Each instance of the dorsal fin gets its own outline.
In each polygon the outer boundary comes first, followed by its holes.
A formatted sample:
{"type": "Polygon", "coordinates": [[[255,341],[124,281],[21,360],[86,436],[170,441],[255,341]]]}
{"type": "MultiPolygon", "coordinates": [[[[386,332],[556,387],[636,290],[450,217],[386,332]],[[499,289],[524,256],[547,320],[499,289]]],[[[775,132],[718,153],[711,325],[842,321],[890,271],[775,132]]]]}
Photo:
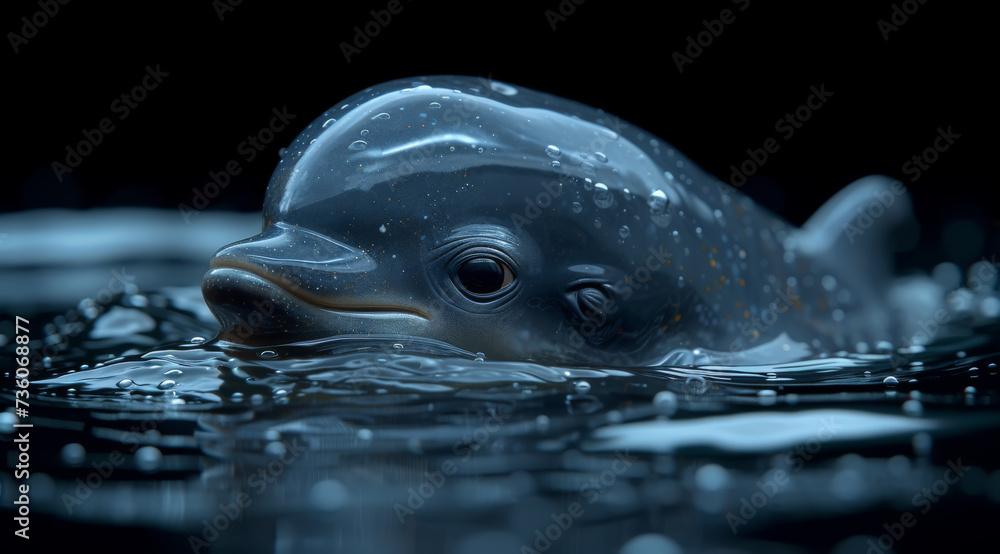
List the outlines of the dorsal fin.
{"type": "Polygon", "coordinates": [[[893,270],[893,251],[904,241],[912,243],[919,229],[913,215],[911,198],[902,182],[885,176],[875,175],[859,179],[841,190],[825,203],[802,227],[795,240],[796,249],[811,257],[831,260],[848,274],[863,273],[868,283],[880,283],[890,278],[893,270]]]}

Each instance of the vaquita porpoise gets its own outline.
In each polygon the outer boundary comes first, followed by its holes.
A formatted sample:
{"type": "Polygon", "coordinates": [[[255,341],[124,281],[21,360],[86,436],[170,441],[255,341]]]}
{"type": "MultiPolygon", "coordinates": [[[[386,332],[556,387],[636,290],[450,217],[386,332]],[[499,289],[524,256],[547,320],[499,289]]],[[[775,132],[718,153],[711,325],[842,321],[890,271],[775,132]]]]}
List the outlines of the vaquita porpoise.
{"type": "Polygon", "coordinates": [[[671,364],[789,361],[900,336],[886,303],[886,287],[892,268],[886,240],[892,230],[911,218],[910,199],[900,183],[887,177],[867,177],[847,186],[798,229],[705,172],[663,140],[598,109],[533,90],[472,77],[444,76],[385,83],[357,93],[314,120],[284,152],[267,188],[262,233],[220,249],[202,283],[204,297],[221,324],[220,340],[260,347],[326,340],[348,336],[420,337],[500,360],[637,367],[671,364]]]}

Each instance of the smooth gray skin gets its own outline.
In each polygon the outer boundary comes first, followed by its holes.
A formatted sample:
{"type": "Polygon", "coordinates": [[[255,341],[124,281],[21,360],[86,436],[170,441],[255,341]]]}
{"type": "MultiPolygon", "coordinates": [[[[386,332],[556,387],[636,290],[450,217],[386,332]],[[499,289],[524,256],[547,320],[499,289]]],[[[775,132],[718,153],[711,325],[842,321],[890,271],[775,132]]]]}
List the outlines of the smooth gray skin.
{"type": "Polygon", "coordinates": [[[317,118],[295,139],[274,171],[265,199],[263,233],[220,249],[201,285],[206,301],[222,325],[220,339],[259,347],[353,335],[426,337],[495,359],[629,367],[664,364],[779,362],[895,336],[882,299],[889,257],[882,246],[887,232],[909,216],[909,199],[885,177],[864,178],[838,194],[801,231],[761,208],[738,191],[705,173],[664,141],[599,110],[536,91],[470,77],[445,76],[385,83],[358,93],[317,118]],[[508,287],[484,298],[464,293],[458,274],[462,264],[477,257],[504,262],[510,269],[508,287]],[[880,197],[892,204],[858,233],[844,231],[880,197]]]}

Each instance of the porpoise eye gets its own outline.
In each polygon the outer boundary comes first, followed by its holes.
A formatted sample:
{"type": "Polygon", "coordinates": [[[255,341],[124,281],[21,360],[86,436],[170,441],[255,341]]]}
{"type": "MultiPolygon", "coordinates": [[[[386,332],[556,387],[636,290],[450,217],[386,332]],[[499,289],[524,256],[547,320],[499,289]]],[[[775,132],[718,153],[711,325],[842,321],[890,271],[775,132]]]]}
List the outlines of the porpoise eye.
{"type": "Polygon", "coordinates": [[[482,257],[471,259],[463,263],[457,270],[457,279],[462,288],[473,297],[492,294],[504,290],[512,284],[515,276],[511,268],[505,262],[492,258],[482,257]]]}

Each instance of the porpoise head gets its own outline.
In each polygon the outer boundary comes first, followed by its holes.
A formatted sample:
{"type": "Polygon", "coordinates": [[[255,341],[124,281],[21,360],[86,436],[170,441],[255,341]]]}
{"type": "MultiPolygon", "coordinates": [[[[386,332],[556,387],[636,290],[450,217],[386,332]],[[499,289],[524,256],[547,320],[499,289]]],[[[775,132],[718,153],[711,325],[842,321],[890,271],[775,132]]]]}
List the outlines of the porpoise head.
{"type": "Polygon", "coordinates": [[[219,250],[201,284],[206,301],[221,324],[220,340],[263,346],[359,335],[424,337],[496,359],[588,364],[642,365],[664,362],[668,353],[714,346],[723,351],[733,336],[775,296],[766,279],[783,281],[795,271],[774,245],[788,229],[774,217],[761,218],[750,200],[708,175],[660,140],[599,110],[536,91],[468,77],[432,77],[419,82],[395,81],[360,92],[313,121],[286,150],[269,183],[263,213],[263,232],[219,250]],[[764,275],[747,265],[753,260],[766,270],[764,275]],[[752,289],[761,300],[746,299],[752,289]]]}

